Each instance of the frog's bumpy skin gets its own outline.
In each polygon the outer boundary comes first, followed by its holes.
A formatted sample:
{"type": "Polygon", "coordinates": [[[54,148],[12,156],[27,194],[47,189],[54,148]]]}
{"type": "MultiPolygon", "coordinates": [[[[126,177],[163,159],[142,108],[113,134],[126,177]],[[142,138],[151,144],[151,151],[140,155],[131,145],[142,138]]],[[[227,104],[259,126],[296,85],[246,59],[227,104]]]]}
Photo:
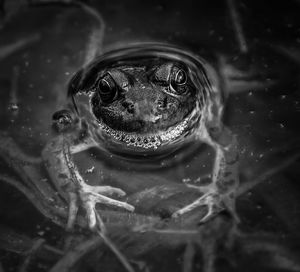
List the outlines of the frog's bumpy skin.
{"type": "MultiPolygon", "coordinates": [[[[168,44],[152,43],[132,44],[126,47],[110,51],[96,59],[77,73],[71,80],[69,86],[68,96],[71,97],[75,108],[77,108],[75,98],[75,96],[83,94],[88,95],[90,100],[89,103],[92,108],[91,99],[95,93],[95,83],[102,74],[98,71],[104,71],[108,67],[116,67],[112,64],[116,63],[118,64],[133,59],[146,58],[160,58],[168,61],[183,62],[188,69],[188,71],[191,81],[197,90],[195,97],[197,111],[193,110],[191,114],[183,120],[164,131],[151,132],[147,133],[134,133],[126,132],[112,128],[101,119],[101,115],[97,116],[94,113],[95,120],[99,125],[100,130],[105,134],[116,140],[124,143],[128,146],[139,147],[145,149],[156,149],[161,146],[166,144],[170,144],[177,140],[187,132],[194,128],[203,115],[207,115],[205,111],[205,106],[209,100],[222,101],[222,95],[217,87],[219,84],[215,70],[204,60],[198,56],[174,46],[168,44]]],[[[221,103],[216,104],[221,105],[221,103]]]]}

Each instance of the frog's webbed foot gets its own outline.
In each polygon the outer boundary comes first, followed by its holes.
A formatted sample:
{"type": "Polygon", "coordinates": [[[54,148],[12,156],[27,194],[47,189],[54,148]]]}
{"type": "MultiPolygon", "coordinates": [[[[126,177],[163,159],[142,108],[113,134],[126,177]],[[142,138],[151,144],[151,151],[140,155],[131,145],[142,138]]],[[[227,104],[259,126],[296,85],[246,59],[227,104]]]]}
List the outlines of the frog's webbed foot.
{"type": "Polygon", "coordinates": [[[215,205],[216,201],[214,199],[218,196],[211,193],[207,193],[205,194],[190,204],[173,213],[172,217],[174,217],[175,218],[187,213],[190,212],[198,207],[205,206],[207,206],[208,210],[206,215],[199,221],[201,222],[205,222],[213,213],[214,215],[215,205]]]}
{"type": "MultiPolygon", "coordinates": [[[[114,195],[123,196],[127,194],[123,190],[109,186],[91,186],[87,184],[83,183],[78,190],[78,193],[70,192],[69,195],[69,215],[68,219],[67,228],[70,229],[73,227],[76,217],[78,209],[79,204],[78,202],[80,201],[82,207],[85,211],[88,222],[89,229],[95,229],[97,222],[98,215],[97,217],[96,203],[113,206],[125,209],[129,211],[133,211],[135,207],[125,202],[119,201],[109,197],[108,196],[114,195]]],[[[101,224],[103,222],[98,222],[101,224]]]]}
{"type": "Polygon", "coordinates": [[[220,196],[217,194],[213,192],[208,192],[190,204],[173,213],[172,217],[175,218],[192,211],[193,210],[199,207],[206,206],[208,210],[207,211],[206,215],[199,221],[199,223],[203,223],[207,221],[214,215],[222,210],[221,202],[220,200],[220,196]]]}
{"type": "Polygon", "coordinates": [[[239,183],[238,164],[238,147],[236,138],[227,127],[208,130],[203,126],[199,132],[199,139],[205,142],[214,148],[215,152],[215,156],[214,165],[211,177],[211,183],[205,186],[186,185],[200,191],[203,195],[190,204],[175,212],[172,216],[173,218],[193,210],[198,207],[205,206],[208,210],[205,216],[199,221],[202,223],[210,219],[214,215],[224,210],[228,211],[238,224],[239,220],[235,207],[236,197],[235,197],[237,188],[239,183]]]}
{"type": "Polygon", "coordinates": [[[205,216],[204,217],[200,219],[199,224],[204,223],[211,219],[213,216],[217,214],[223,210],[225,210],[234,218],[235,222],[239,223],[239,219],[237,214],[235,210],[235,199],[232,197],[227,195],[223,195],[219,194],[214,191],[210,190],[190,204],[173,213],[172,218],[176,218],[185,214],[199,207],[207,206],[207,212],[205,216]]]}

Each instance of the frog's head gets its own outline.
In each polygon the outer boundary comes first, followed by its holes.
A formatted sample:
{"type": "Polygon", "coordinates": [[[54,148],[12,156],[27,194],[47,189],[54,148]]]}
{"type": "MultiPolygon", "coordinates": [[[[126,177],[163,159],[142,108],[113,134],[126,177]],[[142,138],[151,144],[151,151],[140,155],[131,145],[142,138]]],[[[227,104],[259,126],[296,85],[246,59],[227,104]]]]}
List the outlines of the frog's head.
{"type": "Polygon", "coordinates": [[[105,137],[117,142],[124,142],[129,146],[144,148],[156,148],[160,146],[177,142],[190,132],[202,115],[207,94],[208,82],[203,66],[198,66],[180,51],[160,46],[152,46],[150,47],[132,47],[108,53],[77,73],[71,81],[69,91],[74,101],[77,94],[88,94],[91,113],[97,122],[101,130],[105,132],[105,137]]]}

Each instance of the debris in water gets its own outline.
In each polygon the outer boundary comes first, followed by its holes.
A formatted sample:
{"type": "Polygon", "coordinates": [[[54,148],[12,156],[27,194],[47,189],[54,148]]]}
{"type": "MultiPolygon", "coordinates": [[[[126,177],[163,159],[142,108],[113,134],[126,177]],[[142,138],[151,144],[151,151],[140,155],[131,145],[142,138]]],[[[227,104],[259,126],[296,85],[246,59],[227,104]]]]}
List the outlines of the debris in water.
{"type": "Polygon", "coordinates": [[[90,174],[94,172],[95,166],[91,166],[93,167],[88,168],[85,172],[90,174]]]}
{"type": "Polygon", "coordinates": [[[191,181],[191,179],[189,178],[183,178],[182,181],[183,183],[187,183],[191,181]]]}
{"type": "Polygon", "coordinates": [[[18,111],[19,108],[17,104],[13,103],[9,103],[8,108],[9,111],[18,111]]]}
{"type": "Polygon", "coordinates": [[[11,82],[11,86],[9,94],[9,101],[8,110],[13,113],[12,114],[16,115],[17,114],[19,109],[18,102],[18,83],[20,74],[20,70],[19,66],[14,66],[13,68],[11,82]]]}

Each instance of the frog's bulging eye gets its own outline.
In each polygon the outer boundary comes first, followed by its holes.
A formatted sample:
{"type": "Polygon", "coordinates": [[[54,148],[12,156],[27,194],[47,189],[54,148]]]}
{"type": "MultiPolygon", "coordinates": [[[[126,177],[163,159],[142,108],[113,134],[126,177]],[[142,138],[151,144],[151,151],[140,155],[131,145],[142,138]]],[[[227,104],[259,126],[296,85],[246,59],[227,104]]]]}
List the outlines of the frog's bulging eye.
{"type": "Polygon", "coordinates": [[[180,68],[179,72],[178,70],[175,76],[175,79],[174,80],[175,84],[180,85],[185,84],[187,79],[186,73],[182,70],[180,68]]]}
{"type": "Polygon", "coordinates": [[[170,90],[174,93],[179,94],[183,94],[186,90],[185,83],[186,85],[187,79],[187,75],[185,71],[184,70],[177,67],[173,67],[170,76],[170,80],[169,82],[170,86],[170,90]]]}
{"type": "Polygon", "coordinates": [[[98,93],[102,102],[106,103],[110,103],[116,98],[117,94],[117,86],[115,82],[112,77],[108,74],[107,74],[99,80],[98,85],[98,93]]]}
{"type": "Polygon", "coordinates": [[[62,132],[67,130],[71,128],[71,127],[74,122],[74,117],[71,111],[64,109],[54,113],[52,117],[53,124],[53,128],[58,132],[62,132]]]}

